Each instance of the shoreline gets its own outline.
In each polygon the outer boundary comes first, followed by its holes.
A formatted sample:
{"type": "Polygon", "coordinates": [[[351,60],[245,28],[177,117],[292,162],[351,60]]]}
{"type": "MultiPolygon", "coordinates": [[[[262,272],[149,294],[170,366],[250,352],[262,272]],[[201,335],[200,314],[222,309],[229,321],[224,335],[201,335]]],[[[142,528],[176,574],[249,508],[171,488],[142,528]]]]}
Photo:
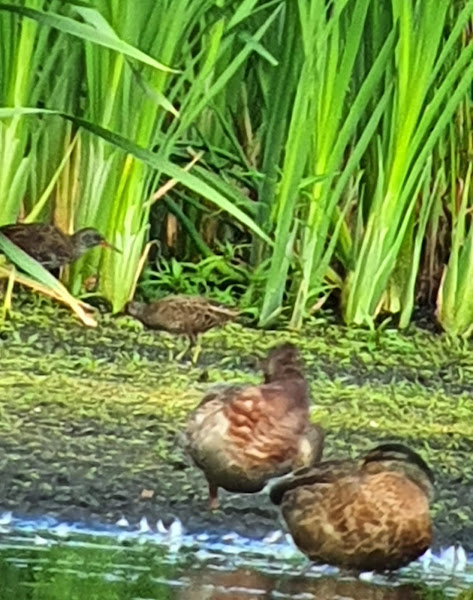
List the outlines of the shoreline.
{"type": "Polygon", "coordinates": [[[151,521],[179,519],[190,533],[231,531],[257,539],[282,526],[277,509],[260,495],[239,495],[222,492],[222,509],[211,515],[207,509],[207,490],[204,478],[185,455],[176,440],[186,416],[210,386],[220,382],[258,382],[257,358],[275,344],[287,339],[298,344],[306,361],[313,401],[312,419],[323,424],[327,433],[325,457],[354,456],[382,440],[398,440],[413,446],[430,463],[436,474],[437,492],[432,512],[435,526],[435,548],[460,542],[470,553],[473,549],[473,508],[469,500],[473,492],[473,404],[470,396],[473,385],[473,354],[470,342],[453,343],[446,337],[415,329],[404,335],[390,330],[377,333],[339,327],[317,318],[300,335],[282,331],[256,331],[233,324],[202,336],[202,353],[196,368],[185,360],[176,364],[169,356],[178,354],[186,341],[169,335],[147,331],[127,317],[102,316],[97,330],[83,328],[64,310],[44,302],[3,325],[0,344],[0,511],[10,510],[27,515],[49,515],[63,520],[116,522],[122,515],[137,521],[144,515],[151,521]]]}

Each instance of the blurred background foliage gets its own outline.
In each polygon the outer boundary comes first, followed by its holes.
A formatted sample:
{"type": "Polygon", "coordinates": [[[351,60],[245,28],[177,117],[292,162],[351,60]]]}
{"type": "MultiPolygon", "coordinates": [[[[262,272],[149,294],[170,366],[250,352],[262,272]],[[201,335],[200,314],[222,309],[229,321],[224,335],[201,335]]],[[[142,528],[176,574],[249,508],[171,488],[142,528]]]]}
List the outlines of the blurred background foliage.
{"type": "Polygon", "coordinates": [[[0,5],[0,225],[17,221],[50,221],[69,233],[87,225],[98,228],[123,254],[94,250],[65,270],[61,277],[72,295],[84,297],[84,285],[93,280],[92,293],[105,298],[116,313],[135,293],[149,300],[173,292],[207,295],[251,312],[261,327],[281,321],[295,328],[327,302],[350,324],[374,326],[378,320],[394,314],[399,327],[408,327],[416,309],[433,315],[451,335],[469,335],[473,325],[473,264],[471,168],[472,139],[473,1],[461,0],[142,0],[138,2],[38,0],[18,0],[0,5]]]}

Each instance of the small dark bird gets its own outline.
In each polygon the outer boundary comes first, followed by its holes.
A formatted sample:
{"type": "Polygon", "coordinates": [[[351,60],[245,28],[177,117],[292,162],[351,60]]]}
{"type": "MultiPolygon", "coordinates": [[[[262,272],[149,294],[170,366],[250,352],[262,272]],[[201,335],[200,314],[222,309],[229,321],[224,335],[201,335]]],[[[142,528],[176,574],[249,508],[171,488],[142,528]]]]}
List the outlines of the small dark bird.
{"type": "Polygon", "coordinates": [[[294,468],[312,465],[322,457],[324,434],[322,428],[309,422],[309,393],[298,351],[292,344],[284,344],[271,351],[263,366],[265,383],[259,385],[229,386],[222,385],[210,390],[189,417],[185,435],[186,448],[195,463],[204,473],[208,483],[210,509],[218,509],[218,488],[221,487],[231,492],[251,493],[260,491],[270,478],[285,474],[294,468]]]}
{"type": "MultiPolygon", "coordinates": [[[[222,325],[238,316],[239,312],[236,310],[198,296],[170,295],[149,304],[133,301],[128,303],[125,308],[125,312],[141,321],[147,328],[163,330],[176,334],[186,335],[189,340],[189,349],[196,344],[198,334],[203,333],[212,328],[222,325]]],[[[194,361],[198,358],[195,354],[194,361]]]]}
{"type": "Polygon", "coordinates": [[[276,483],[271,489],[270,496],[273,503],[281,506],[281,510],[295,543],[312,561],[358,571],[376,571],[393,570],[406,565],[420,556],[428,549],[432,541],[432,527],[429,511],[429,504],[432,498],[434,479],[432,471],[418,454],[402,444],[381,444],[359,460],[325,461],[310,469],[303,469],[276,483]]]}
{"type": "Polygon", "coordinates": [[[23,223],[1,226],[0,230],[10,241],[14,243],[49,270],[57,269],[78,259],[88,250],[96,246],[107,247],[119,252],[119,250],[107,242],[99,232],[93,228],[82,229],[71,235],[66,234],[53,225],[40,223],[23,223]]]}

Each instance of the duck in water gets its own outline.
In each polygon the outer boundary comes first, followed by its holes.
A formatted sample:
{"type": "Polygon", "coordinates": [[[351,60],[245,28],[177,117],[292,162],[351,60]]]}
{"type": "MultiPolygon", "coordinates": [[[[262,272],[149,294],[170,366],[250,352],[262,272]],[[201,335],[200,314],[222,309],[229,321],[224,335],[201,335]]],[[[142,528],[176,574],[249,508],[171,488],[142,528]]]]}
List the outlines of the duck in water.
{"type": "Polygon", "coordinates": [[[418,454],[402,444],[381,444],[359,460],[335,460],[325,461],[309,469],[303,469],[276,483],[270,491],[271,500],[280,507],[296,546],[313,561],[359,571],[375,571],[394,570],[406,565],[420,556],[430,547],[432,540],[432,525],[429,512],[429,504],[433,495],[434,478],[431,470],[418,454]]]}

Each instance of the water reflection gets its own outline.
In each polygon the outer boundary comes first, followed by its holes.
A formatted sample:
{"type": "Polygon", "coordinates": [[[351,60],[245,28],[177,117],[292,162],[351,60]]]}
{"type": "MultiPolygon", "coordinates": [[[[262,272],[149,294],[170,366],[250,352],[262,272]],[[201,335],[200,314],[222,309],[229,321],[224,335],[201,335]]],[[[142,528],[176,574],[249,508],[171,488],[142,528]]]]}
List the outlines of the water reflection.
{"type": "MultiPolygon", "coordinates": [[[[404,585],[393,588],[370,584],[357,580],[341,580],[331,577],[316,579],[304,576],[285,578],[272,576],[246,569],[240,569],[230,572],[215,572],[207,569],[190,575],[187,587],[179,590],[176,595],[176,600],[275,600],[279,599],[308,600],[314,599],[321,600],[418,600],[427,598],[426,591],[422,586],[404,585]]],[[[437,598],[443,598],[441,593],[437,598]]]]}
{"type": "MultiPolygon", "coordinates": [[[[442,600],[448,597],[437,587],[429,587],[421,583],[399,585],[399,580],[387,581],[382,585],[338,577],[323,577],[313,572],[303,574],[283,561],[248,557],[243,564],[240,557],[208,556],[206,560],[199,556],[199,546],[191,546],[178,554],[169,552],[167,548],[133,540],[118,542],[115,537],[95,540],[85,536],[75,538],[65,542],[49,541],[50,545],[35,546],[31,537],[27,539],[17,536],[7,541],[0,536],[0,600],[247,600],[410,600],[442,600]]],[[[447,594],[454,599],[461,588],[456,587],[447,594]]]]}
{"type": "Polygon", "coordinates": [[[2,549],[0,553],[0,600],[130,600],[137,597],[144,598],[157,598],[164,600],[175,600],[174,592],[168,583],[177,577],[177,566],[163,563],[164,553],[153,547],[153,553],[141,548],[138,555],[133,549],[94,548],[56,546],[49,548],[14,548],[2,549]]]}

